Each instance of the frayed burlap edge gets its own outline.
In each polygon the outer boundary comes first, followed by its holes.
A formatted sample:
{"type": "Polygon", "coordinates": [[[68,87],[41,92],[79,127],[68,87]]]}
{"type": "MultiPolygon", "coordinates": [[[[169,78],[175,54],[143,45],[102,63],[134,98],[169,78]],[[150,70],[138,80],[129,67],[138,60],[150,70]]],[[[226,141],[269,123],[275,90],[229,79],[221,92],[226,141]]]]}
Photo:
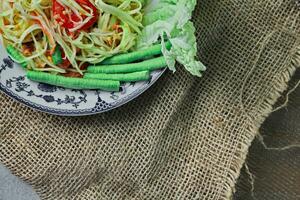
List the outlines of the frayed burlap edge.
{"type": "MultiPolygon", "coordinates": [[[[281,74],[275,78],[274,84],[270,90],[270,94],[265,100],[262,104],[262,109],[258,113],[258,114],[255,118],[248,115],[249,118],[252,122],[252,126],[248,126],[248,131],[253,133],[248,139],[245,143],[242,144],[241,148],[241,152],[237,152],[235,155],[241,157],[240,162],[235,163],[234,168],[230,169],[232,176],[228,177],[229,181],[225,187],[227,191],[224,198],[229,200],[233,199],[233,195],[236,191],[235,185],[237,180],[240,176],[241,170],[244,165],[252,142],[257,135],[259,135],[259,130],[261,126],[268,116],[272,113],[274,109],[273,107],[284,91],[287,90],[289,82],[293,76],[295,74],[296,70],[300,68],[300,47],[298,39],[296,47],[291,50],[290,54],[290,58],[285,70],[281,74]]],[[[270,38],[275,32],[265,37],[265,42],[263,42],[262,51],[270,38]]],[[[260,56],[259,54],[258,60],[260,56]]]]}
{"type": "MultiPolygon", "coordinates": [[[[235,166],[228,171],[231,176],[228,176],[228,181],[225,186],[227,192],[225,194],[224,198],[229,200],[233,198],[233,195],[236,191],[236,187],[235,189],[236,182],[240,175],[242,167],[244,166],[248,153],[250,145],[254,139],[259,133],[259,129],[265,120],[273,111],[273,106],[276,102],[281,96],[284,91],[288,88],[288,84],[293,75],[298,68],[300,68],[300,45],[291,51],[291,58],[284,71],[279,75],[275,79],[275,83],[271,88],[269,97],[262,103],[262,108],[258,114],[258,117],[252,118],[251,117],[252,125],[248,127],[248,131],[253,133],[248,138],[245,143],[243,143],[239,152],[236,152],[236,156],[241,159],[232,165],[235,166]]],[[[45,188],[38,187],[29,180],[24,181],[28,181],[33,188],[42,198],[47,199],[51,197],[47,195],[45,188]]]]}
{"type": "MultiPolygon", "coordinates": [[[[232,164],[232,168],[228,170],[228,180],[224,186],[226,192],[222,199],[229,200],[233,198],[233,195],[236,191],[236,187],[235,189],[236,182],[240,175],[242,167],[244,166],[249,150],[250,145],[254,139],[259,133],[259,129],[265,120],[273,111],[273,107],[276,102],[281,96],[284,91],[288,88],[288,84],[297,69],[300,68],[300,41],[298,41],[296,47],[291,50],[290,54],[290,58],[288,61],[284,71],[282,72],[275,78],[274,83],[275,83],[270,90],[270,94],[262,104],[261,106],[262,108],[255,117],[248,116],[251,121],[251,125],[247,128],[249,132],[254,134],[248,134],[248,137],[242,145],[240,151],[236,152],[236,156],[240,158],[239,160],[232,164]]],[[[42,187],[38,187],[30,180],[24,180],[30,184],[40,197],[44,199],[50,198],[49,193],[47,196],[47,189],[42,187]]],[[[261,51],[263,51],[269,40],[273,35],[276,32],[274,31],[266,36],[264,40],[260,43],[261,51]]],[[[262,56],[259,53],[257,60],[262,56]]],[[[254,65],[253,69],[256,67],[254,65]]],[[[244,81],[247,82],[247,80],[244,81]]]]}

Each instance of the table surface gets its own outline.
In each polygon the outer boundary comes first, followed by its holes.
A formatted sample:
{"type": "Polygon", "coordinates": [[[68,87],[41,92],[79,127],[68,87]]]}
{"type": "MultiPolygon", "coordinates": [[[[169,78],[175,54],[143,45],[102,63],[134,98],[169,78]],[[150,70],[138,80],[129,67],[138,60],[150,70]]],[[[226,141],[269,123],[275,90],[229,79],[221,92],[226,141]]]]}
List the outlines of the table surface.
{"type": "Polygon", "coordinates": [[[30,186],[25,183],[18,178],[12,175],[8,169],[6,168],[1,164],[0,165],[0,200],[39,200],[39,198],[37,195],[30,186]]]}

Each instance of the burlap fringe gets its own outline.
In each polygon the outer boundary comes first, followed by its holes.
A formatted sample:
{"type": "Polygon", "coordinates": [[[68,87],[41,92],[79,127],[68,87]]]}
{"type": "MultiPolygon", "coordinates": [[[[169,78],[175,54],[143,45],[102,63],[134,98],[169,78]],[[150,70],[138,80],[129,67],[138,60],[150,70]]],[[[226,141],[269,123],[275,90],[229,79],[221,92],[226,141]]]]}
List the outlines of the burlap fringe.
{"type": "MultiPolygon", "coordinates": [[[[241,157],[245,164],[246,157],[248,156],[249,147],[256,136],[259,135],[259,129],[262,124],[265,120],[274,110],[273,106],[276,102],[281,96],[284,91],[288,88],[288,84],[290,80],[298,68],[300,68],[300,46],[298,45],[290,52],[290,61],[287,65],[286,69],[281,75],[276,77],[273,87],[270,90],[270,95],[262,104],[262,109],[258,112],[258,116],[253,117],[246,113],[251,121],[252,126],[248,126],[248,131],[254,133],[247,141],[246,143],[242,144],[240,151],[236,153],[236,156],[241,157]]],[[[233,183],[231,185],[227,184],[225,187],[227,192],[224,198],[229,200],[233,199],[233,194],[236,192],[235,185],[237,179],[240,175],[242,166],[237,163],[234,168],[230,169],[232,176],[228,177],[230,179],[229,183],[233,183]]],[[[273,31],[264,38],[261,44],[261,51],[258,56],[257,61],[258,61],[270,38],[274,35],[275,31],[273,31]]],[[[253,71],[251,70],[245,80],[245,84],[253,71]]],[[[257,62],[255,62],[253,69],[254,70],[257,62]]],[[[296,146],[287,147],[285,148],[294,148],[296,146]]],[[[243,94],[243,86],[241,91],[243,94]]],[[[296,42],[299,44],[299,41],[296,42]]]]}

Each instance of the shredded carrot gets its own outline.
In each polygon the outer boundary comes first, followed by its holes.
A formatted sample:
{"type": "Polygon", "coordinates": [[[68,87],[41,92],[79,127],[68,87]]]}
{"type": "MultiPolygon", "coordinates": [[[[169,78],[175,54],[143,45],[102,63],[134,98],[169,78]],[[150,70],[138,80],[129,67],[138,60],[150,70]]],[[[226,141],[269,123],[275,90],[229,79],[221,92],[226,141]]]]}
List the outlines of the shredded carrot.
{"type": "MultiPolygon", "coordinates": [[[[51,56],[54,52],[56,47],[56,43],[50,32],[45,28],[41,22],[42,21],[36,20],[36,22],[40,25],[42,30],[47,37],[51,47],[50,52],[51,52],[51,56]]],[[[38,16],[38,13],[34,12],[31,13],[35,16],[38,16]]]]}
{"type": "Polygon", "coordinates": [[[10,23],[8,19],[6,18],[4,18],[4,25],[9,25],[10,23]]]}
{"type": "Polygon", "coordinates": [[[26,44],[22,45],[22,51],[23,55],[27,56],[31,56],[33,51],[34,51],[34,46],[30,44],[26,44]]]}
{"type": "Polygon", "coordinates": [[[123,31],[119,24],[117,23],[113,25],[112,28],[114,30],[118,33],[121,33],[123,31]]]}

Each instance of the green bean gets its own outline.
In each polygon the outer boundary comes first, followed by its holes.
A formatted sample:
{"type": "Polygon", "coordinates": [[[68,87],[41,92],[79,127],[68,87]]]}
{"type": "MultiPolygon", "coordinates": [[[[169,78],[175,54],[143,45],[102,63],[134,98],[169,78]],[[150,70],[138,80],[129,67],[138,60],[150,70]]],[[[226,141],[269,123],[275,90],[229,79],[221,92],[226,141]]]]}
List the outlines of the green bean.
{"type": "Polygon", "coordinates": [[[164,56],[152,59],[137,63],[126,64],[116,65],[108,65],[92,66],[88,67],[87,71],[90,73],[105,73],[109,74],[122,73],[128,73],[142,71],[151,71],[166,67],[167,65],[164,56]]]}
{"type": "Polygon", "coordinates": [[[143,71],[139,72],[130,73],[122,74],[113,74],[95,73],[86,73],[84,74],[84,78],[91,79],[108,80],[112,80],[126,82],[145,81],[150,79],[150,72],[148,71],[143,71]]]}
{"type": "Polygon", "coordinates": [[[26,68],[28,64],[25,60],[24,56],[14,47],[12,45],[8,45],[10,46],[6,46],[8,47],[6,48],[8,53],[13,60],[18,63],[24,68],[26,68]]]}
{"type": "MultiPolygon", "coordinates": [[[[162,49],[162,45],[160,44],[156,44],[158,45],[153,45],[153,46],[146,49],[133,52],[124,54],[116,55],[112,57],[105,60],[101,63],[100,64],[108,65],[113,64],[125,64],[140,60],[145,58],[154,56],[161,55],[162,54],[161,49],[162,49]]],[[[165,45],[168,50],[171,48],[171,44],[169,40],[165,45]]]]}
{"type": "Polygon", "coordinates": [[[44,83],[57,86],[73,89],[98,89],[110,91],[119,91],[120,85],[120,81],[102,80],[88,79],[78,78],[74,78],[66,77],[58,75],[54,75],[49,73],[32,71],[27,71],[27,78],[33,81],[38,82],[44,83]]]}

